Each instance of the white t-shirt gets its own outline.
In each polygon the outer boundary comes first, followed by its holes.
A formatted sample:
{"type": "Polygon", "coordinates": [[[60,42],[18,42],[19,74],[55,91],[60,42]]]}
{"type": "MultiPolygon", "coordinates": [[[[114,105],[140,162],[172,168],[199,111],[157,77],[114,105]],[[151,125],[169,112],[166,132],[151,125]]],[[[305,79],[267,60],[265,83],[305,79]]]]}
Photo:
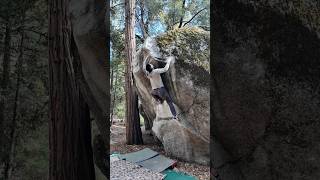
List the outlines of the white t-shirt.
{"type": "Polygon", "coordinates": [[[173,58],[172,56],[167,59],[167,63],[165,67],[163,68],[161,68],[153,69],[151,73],[147,73],[147,76],[150,80],[151,85],[152,89],[155,89],[160,88],[164,86],[160,74],[165,72],[168,71],[170,64],[174,57],[173,58]]]}

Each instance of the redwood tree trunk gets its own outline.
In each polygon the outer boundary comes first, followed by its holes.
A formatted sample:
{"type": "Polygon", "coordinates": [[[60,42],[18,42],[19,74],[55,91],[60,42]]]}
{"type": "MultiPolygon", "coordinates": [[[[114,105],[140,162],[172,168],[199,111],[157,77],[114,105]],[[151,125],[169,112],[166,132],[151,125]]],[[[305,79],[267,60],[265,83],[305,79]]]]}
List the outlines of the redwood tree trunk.
{"type": "Polygon", "coordinates": [[[49,0],[49,71],[50,93],[50,109],[49,132],[50,163],[49,170],[49,180],[65,180],[88,179],[95,179],[93,159],[91,143],[91,130],[89,109],[80,92],[78,83],[76,82],[74,61],[79,61],[79,58],[74,58],[74,53],[77,53],[77,49],[74,43],[72,33],[70,20],[68,14],[69,0],[49,0]]]}
{"type": "Polygon", "coordinates": [[[126,101],[126,138],[127,144],[141,144],[143,143],[141,134],[139,114],[138,110],[137,95],[134,90],[134,87],[132,75],[132,63],[136,53],[135,48],[136,46],[134,29],[135,25],[135,0],[125,0],[126,23],[125,24],[125,38],[126,60],[127,58],[126,64],[125,79],[126,101]]]}

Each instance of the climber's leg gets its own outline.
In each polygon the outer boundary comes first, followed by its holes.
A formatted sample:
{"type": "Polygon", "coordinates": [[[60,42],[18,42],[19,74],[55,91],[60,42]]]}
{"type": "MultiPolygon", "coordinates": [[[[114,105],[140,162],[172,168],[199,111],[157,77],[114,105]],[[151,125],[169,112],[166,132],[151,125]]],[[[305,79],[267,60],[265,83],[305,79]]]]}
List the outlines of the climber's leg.
{"type": "Polygon", "coordinates": [[[160,95],[159,89],[153,89],[151,92],[152,97],[158,102],[162,104],[164,100],[161,98],[161,93],[160,95]]]}
{"type": "Polygon", "coordinates": [[[174,107],[172,99],[167,90],[163,87],[160,89],[162,97],[166,100],[169,106],[171,112],[174,117],[175,119],[177,114],[176,113],[175,107],[174,107]]]}

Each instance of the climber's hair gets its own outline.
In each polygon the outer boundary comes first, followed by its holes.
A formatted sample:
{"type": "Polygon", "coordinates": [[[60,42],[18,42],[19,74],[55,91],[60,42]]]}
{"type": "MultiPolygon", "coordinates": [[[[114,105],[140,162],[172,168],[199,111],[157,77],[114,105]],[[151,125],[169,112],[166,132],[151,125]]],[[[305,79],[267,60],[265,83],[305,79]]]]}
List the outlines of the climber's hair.
{"type": "Polygon", "coordinates": [[[151,73],[153,69],[151,65],[149,64],[146,65],[146,70],[150,73],[151,73]]]}

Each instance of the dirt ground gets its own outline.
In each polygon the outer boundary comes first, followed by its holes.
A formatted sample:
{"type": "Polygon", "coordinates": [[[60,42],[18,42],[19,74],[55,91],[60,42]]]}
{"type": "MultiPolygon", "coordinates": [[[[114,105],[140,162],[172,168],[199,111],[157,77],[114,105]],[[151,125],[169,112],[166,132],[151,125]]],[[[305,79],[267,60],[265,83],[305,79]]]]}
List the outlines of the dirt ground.
{"type": "Polygon", "coordinates": [[[167,156],[161,144],[161,143],[155,141],[152,135],[151,135],[147,133],[142,129],[144,144],[145,145],[126,145],[125,140],[125,126],[118,122],[111,126],[111,138],[110,153],[121,153],[121,154],[125,153],[134,152],[145,148],[149,148],[177,161],[177,165],[175,170],[187,173],[188,174],[196,177],[201,180],[209,180],[210,178],[209,166],[205,166],[193,163],[184,162],[173,157],[167,156]]]}

